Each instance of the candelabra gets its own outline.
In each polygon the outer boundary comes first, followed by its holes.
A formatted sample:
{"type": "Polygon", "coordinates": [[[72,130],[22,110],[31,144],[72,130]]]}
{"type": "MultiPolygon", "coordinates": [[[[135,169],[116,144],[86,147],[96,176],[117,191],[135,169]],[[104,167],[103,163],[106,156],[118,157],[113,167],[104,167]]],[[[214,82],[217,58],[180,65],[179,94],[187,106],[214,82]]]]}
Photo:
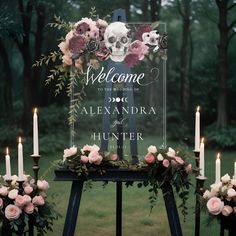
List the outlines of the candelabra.
{"type": "Polygon", "coordinates": [[[38,174],[40,167],[39,168],[39,163],[40,155],[31,155],[32,159],[33,157],[34,164],[32,168],[34,172],[34,176],[35,182],[37,185],[38,178],[38,174]]]}
{"type": "MultiPolygon", "coordinates": [[[[199,236],[200,234],[200,213],[201,209],[200,202],[200,195],[201,197],[204,191],[204,183],[206,179],[206,177],[199,176],[197,177],[196,178],[196,187],[195,191],[196,195],[195,212],[195,236],[199,236]]],[[[200,151],[194,151],[195,157],[195,161],[197,169],[199,169],[199,163],[200,155],[200,151]]]]}

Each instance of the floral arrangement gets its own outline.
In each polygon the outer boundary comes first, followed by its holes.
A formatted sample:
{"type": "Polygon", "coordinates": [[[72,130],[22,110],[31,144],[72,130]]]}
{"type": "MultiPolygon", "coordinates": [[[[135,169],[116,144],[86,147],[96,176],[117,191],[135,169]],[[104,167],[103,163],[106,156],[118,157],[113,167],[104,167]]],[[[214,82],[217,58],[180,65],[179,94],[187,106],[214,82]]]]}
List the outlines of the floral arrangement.
{"type": "Polygon", "coordinates": [[[209,213],[212,216],[220,217],[223,216],[227,217],[232,215],[236,215],[236,179],[231,179],[229,175],[225,173],[225,175],[221,177],[221,181],[217,183],[212,184],[210,190],[206,190],[202,196],[203,206],[206,206],[209,213]]]}
{"type": "MultiPolygon", "coordinates": [[[[152,145],[148,147],[146,156],[145,156],[143,161],[141,161],[137,164],[133,164],[127,161],[120,161],[118,155],[115,153],[102,153],[97,145],[93,144],[94,145],[86,145],[80,149],[73,147],[64,150],[63,160],[60,164],[60,167],[67,168],[81,176],[82,175],[87,176],[90,171],[98,171],[103,175],[106,171],[106,167],[126,168],[138,171],[142,169],[147,169],[149,178],[149,182],[139,183],[137,187],[150,186],[149,192],[151,193],[150,198],[151,210],[155,205],[159,188],[161,188],[163,183],[168,182],[172,184],[175,188],[182,201],[180,205],[182,208],[182,212],[184,216],[187,214],[186,202],[188,198],[190,183],[189,175],[192,171],[192,166],[188,161],[189,156],[181,151],[176,151],[172,148],[164,149],[159,149],[155,146],[152,145]]],[[[130,182],[125,184],[128,186],[134,184],[130,182]]]]}
{"type": "Polygon", "coordinates": [[[3,222],[2,229],[3,235],[7,235],[7,232],[14,232],[18,234],[23,234],[27,225],[35,226],[37,229],[39,235],[44,235],[48,230],[52,231],[52,227],[53,221],[57,219],[57,215],[54,211],[52,206],[47,201],[47,192],[49,188],[49,183],[45,180],[38,180],[37,183],[30,176],[26,176],[26,179],[21,187],[17,181],[18,176],[12,176],[12,181],[8,184],[5,183],[0,185],[0,221],[3,222]]]}

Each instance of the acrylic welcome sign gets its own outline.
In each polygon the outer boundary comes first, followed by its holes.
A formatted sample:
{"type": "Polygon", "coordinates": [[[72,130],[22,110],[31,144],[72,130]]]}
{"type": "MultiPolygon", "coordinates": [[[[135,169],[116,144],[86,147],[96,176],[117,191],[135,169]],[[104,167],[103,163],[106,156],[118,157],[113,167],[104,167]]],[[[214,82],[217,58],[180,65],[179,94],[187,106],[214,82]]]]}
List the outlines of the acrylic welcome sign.
{"type": "MultiPolygon", "coordinates": [[[[73,145],[74,139],[82,137],[87,143],[96,143],[100,146],[102,151],[112,151],[116,152],[117,146],[127,155],[136,156],[145,152],[139,147],[151,142],[160,147],[166,147],[166,66],[167,42],[166,27],[164,23],[125,23],[117,21],[108,25],[104,31],[102,43],[95,45],[96,55],[100,60],[99,64],[95,59],[87,64],[79,79],[82,80],[86,95],[78,109],[78,117],[76,122],[72,125],[71,140],[71,145],[73,145]]],[[[77,94],[75,85],[71,98],[71,104],[75,101],[74,94],[77,94]]]]}

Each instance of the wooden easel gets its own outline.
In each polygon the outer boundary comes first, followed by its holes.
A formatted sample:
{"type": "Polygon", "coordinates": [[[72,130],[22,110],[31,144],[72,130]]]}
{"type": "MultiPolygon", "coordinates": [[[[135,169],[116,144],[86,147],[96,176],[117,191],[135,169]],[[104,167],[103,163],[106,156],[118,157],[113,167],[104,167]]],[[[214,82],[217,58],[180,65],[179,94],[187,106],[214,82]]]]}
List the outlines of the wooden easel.
{"type": "MultiPolygon", "coordinates": [[[[89,173],[88,177],[79,177],[73,172],[66,170],[55,170],[56,181],[72,181],[72,185],[64,227],[63,236],[74,236],[77,219],[84,182],[88,180],[97,181],[111,181],[116,182],[116,236],[122,236],[122,182],[132,181],[137,182],[148,180],[148,173],[146,169],[137,171],[122,169],[118,169],[106,169],[106,173],[102,175],[96,172],[89,173]]],[[[164,199],[171,233],[172,236],[182,236],[182,232],[177,209],[171,184],[169,182],[165,182],[162,186],[162,190],[164,199]]],[[[121,9],[114,10],[113,21],[126,21],[125,11],[121,9]]],[[[131,144],[131,154],[133,163],[137,163],[137,140],[134,140],[131,144]]],[[[118,71],[127,73],[128,69],[123,63],[113,64],[116,62],[108,62],[108,67],[113,66],[118,67],[118,71]]],[[[123,159],[123,141],[121,137],[117,142],[117,153],[120,159],[123,159]]],[[[134,116],[129,117],[129,129],[136,132],[136,128],[134,116]]],[[[109,126],[109,117],[103,117],[103,132],[108,132],[109,126]]],[[[102,142],[101,147],[101,151],[107,151],[108,146],[108,142],[102,142]]],[[[109,96],[111,96],[111,92],[105,93],[104,106],[106,106],[109,96]]],[[[128,94],[128,103],[133,104],[133,92],[128,94]]],[[[117,125],[117,133],[120,134],[123,132],[123,125],[117,125]]],[[[118,91],[116,95],[120,99],[123,95],[122,91],[118,91]]],[[[122,108],[122,104],[120,101],[117,105],[117,109],[122,108]]],[[[125,85],[132,89],[132,84],[130,83],[125,85]]],[[[112,84],[107,84],[108,88],[112,88],[112,84]]],[[[122,119],[122,115],[116,119],[118,120],[122,119]]],[[[161,182],[162,178],[156,180],[161,182]]]]}

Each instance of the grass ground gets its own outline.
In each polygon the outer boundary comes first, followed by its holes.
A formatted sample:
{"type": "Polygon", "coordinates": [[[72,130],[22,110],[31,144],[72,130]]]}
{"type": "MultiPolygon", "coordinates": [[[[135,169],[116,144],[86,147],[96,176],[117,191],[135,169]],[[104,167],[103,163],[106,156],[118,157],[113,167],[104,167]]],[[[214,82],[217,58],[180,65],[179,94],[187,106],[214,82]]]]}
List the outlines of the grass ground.
{"type": "MultiPolygon", "coordinates": [[[[124,188],[123,195],[123,236],[170,236],[167,218],[161,192],[156,206],[151,214],[149,214],[148,189],[134,187],[124,188]]],[[[105,235],[110,236],[115,235],[115,183],[109,183],[104,189],[101,183],[94,183],[92,190],[83,193],[75,236],[92,236],[90,235],[103,236],[105,235]]],[[[63,228],[70,190],[71,182],[55,182],[53,168],[52,171],[47,172],[46,177],[50,184],[50,192],[56,194],[54,199],[57,209],[62,216],[59,220],[54,223],[54,233],[48,233],[49,236],[57,236],[62,235],[63,228]]],[[[180,213],[183,236],[194,236],[194,208],[195,202],[194,189],[192,188],[188,203],[188,215],[185,223],[180,213]]],[[[207,150],[205,158],[206,162],[206,167],[205,172],[207,177],[206,186],[210,185],[214,178],[214,171],[215,151],[207,150]]],[[[232,152],[224,152],[222,155],[222,174],[229,173],[231,176],[233,172],[233,165],[236,155],[232,152]]],[[[206,225],[206,216],[202,212],[201,227],[201,236],[214,235],[219,235],[219,226],[216,221],[209,226],[206,225]]],[[[49,164],[55,160],[61,158],[63,149],[61,152],[54,153],[50,155],[43,156],[40,161],[40,175],[49,168],[49,164]]],[[[31,173],[32,161],[28,154],[24,158],[26,172],[31,173]]],[[[146,147],[153,142],[153,137],[149,137],[141,146],[141,152],[145,152],[146,147]]],[[[17,157],[12,157],[13,172],[16,172],[17,157]]],[[[0,173],[5,173],[5,164],[1,160],[0,173]]],[[[86,144],[86,141],[79,140],[81,144],[86,144]]],[[[193,184],[196,182],[193,178],[193,184]]],[[[177,143],[172,146],[176,147],[177,143]]]]}

